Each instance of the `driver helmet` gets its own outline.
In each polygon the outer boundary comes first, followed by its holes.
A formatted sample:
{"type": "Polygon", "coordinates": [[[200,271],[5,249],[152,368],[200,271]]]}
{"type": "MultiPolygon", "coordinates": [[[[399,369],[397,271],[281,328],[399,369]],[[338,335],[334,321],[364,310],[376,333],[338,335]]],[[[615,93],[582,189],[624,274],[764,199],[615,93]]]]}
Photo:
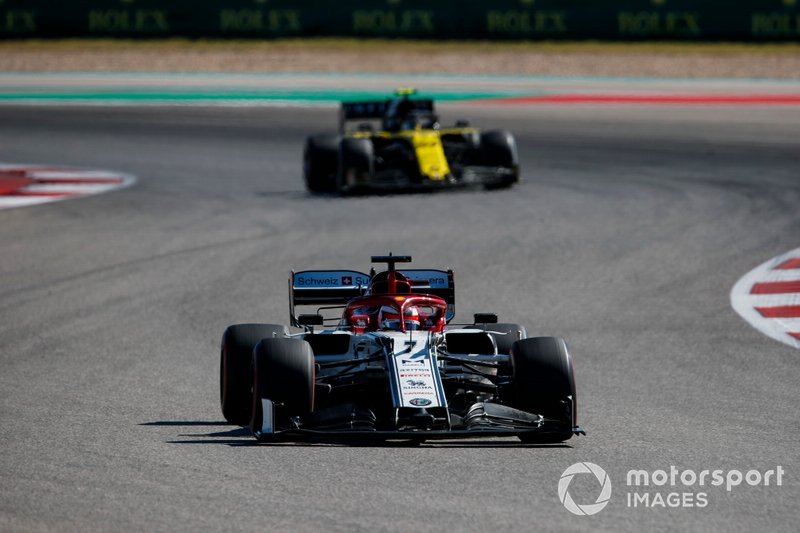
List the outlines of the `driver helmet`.
{"type": "MultiPolygon", "coordinates": [[[[400,314],[397,309],[387,306],[383,306],[380,311],[379,319],[380,327],[385,330],[401,331],[402,329],[400,314]]],[[[414,306],[410,306],[403,312],[403,321],[405,325],[405,330],[420,330],[420,319],[418,309],[414,306]]]]}
{"type": "MultiPolygon", "coordinates": [[[[414,103],[406,98],[402,98],[392,102],[388,110],[385,123],[386,129],[393,131],[403,129],[408,127],[407,121],[414,108],[414,103]]],[[[410,129],[414,129],[412,125],[410,129]]]]}

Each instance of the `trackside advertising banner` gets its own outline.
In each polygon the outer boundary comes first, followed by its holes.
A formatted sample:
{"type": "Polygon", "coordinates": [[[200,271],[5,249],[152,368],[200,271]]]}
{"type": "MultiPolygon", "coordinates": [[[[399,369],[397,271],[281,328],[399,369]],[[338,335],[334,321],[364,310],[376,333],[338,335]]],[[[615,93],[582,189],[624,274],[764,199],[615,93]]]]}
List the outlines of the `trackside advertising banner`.
{"type": "Polygon", "coordinates": [[[0,38],[53,37],[94,37],[161,38],[167,37],[260,38],[311,36],[337,36],[419,38],[531,40],[549,39],[668,40],[717,40],[800,41],[800,0],[615,0],[604,2],[593,0],[492,0],[464,2],[460,0],[342,0],[335,2],[328,0],[81,0],[1,0],[0,5],[0,38]]]}

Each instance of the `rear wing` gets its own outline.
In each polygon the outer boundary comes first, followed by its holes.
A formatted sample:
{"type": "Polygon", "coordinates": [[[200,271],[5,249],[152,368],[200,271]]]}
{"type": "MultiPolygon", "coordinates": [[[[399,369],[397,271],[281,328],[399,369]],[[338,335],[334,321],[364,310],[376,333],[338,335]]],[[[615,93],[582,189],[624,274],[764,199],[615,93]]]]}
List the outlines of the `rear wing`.
{"type": "Polygon", "coordinates": [[[423,112],[434,112],[434,103],[433,99],[414,99],[410,100],[413,104],[413,110],[423,112]]]}
{"type": "Polygon", "coordinates": [[[411,292],[415,294],[427,294],[437,296],[445,300],[447,304],[446,321],[449,322],[455,315],[455,299],[454,278],[453,271],[414,269],[405,269],[396,271],[408,278],[411,283],[411,292]]]}
{"type": "MultiPolygon", "coordinates": [[[[329,307],[345,306],[351,299],[364,295],[375,272],[373,268],[369,274],[348,270],[313,270],[296,272],[292,271],[289,280],[290,314],[290,322],[292,326],[299,327],[295,310],[296,306],[313,306],[329,307]]],[[[453,271],[413,269],[397,270],[409,279],[411,286],[411,293],[433,295],[443,298],[447,304],[446,320],[449,322],[455,315],[454,296],[455,296],[453,271]]]]}
{"type": "MultiPolygon", "coordinates": [[[[345,122],[352,120],[379,120],[384,118],[387,114],[392,104],[396,100],[390,99],[378,101],[343,102],[341,105],[339,119],[341,132],[345,132],[345,122]]],[[[408,101],[413,103],[412,109],[416,111],[429,112],[434,112],[434,101],[431,99],[409,99],[408,101]]]]}
{"type": "Polygon", "coordinates": [[[342,121],[347,120],[355,120],[380,119],[384,117],[388,110],[391,101],[387,99],[382,101],[370,101],[343,103],[341,104],[340,117],[342,121]]]}
{"type": "Polygon", "coordinates": [[[364,294],[369,284],[370,275],[361,272],[348,270],[310,270],[297,272],[292,271],[289,281],[290,311],[290,321],[292,326],[299,326],[295,312],[295,306],[303,305],[342,306],[352,299],[364,294]]]}
{"type": "Polygon", "coordinates": [[[339,130],[343,135],[346,131],[346,122],[353,120],[379,120],[383,119],[389,109],[390,101],[389,99],[381,101],[368,101],[347,103],[343,102],[341,105],[339,117],[339,130]]]}

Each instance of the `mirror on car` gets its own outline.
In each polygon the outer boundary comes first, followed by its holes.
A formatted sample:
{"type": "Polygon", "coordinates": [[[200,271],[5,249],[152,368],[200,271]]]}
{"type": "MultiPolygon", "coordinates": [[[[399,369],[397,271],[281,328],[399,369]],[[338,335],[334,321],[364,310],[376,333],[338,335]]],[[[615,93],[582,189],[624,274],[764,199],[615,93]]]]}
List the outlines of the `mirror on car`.
{"type": "Polygon", "coordinates": [[[498,322],[498,316],[494,313],[474,313],[474,324],[494,324],[498,322]]]}
{"type": "Polygon", "coordinates": [[[323,326],[323,319],[322,315],[318,314],[302,314],[298,316],[297,321],[301,326],[323,326]]]}

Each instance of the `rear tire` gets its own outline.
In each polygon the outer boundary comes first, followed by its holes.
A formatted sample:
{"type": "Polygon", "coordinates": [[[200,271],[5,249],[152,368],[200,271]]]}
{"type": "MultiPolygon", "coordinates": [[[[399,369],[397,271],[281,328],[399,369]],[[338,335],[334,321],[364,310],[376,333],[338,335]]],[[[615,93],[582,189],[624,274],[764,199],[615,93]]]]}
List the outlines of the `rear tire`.
{"type": "Polygon", "coordinates": [[[284,426],[292,417],[307,415],[314,410],[315,359],[310,344],[302,339],[278,338],[267,338],[258,343],[253,351],[253,404],[250,425],[253,434],[260,440],[269,440],[271,435],[261,435],[263,416],[261,399],[268,399],[275,403],[275,422],[284,426]]]}
{"type": "Polygon", "coordinates": [[[334,192],[336,188],[336,178],[338,166],[338,154],[339,136],[333,135],[316,135],[307,138],[303,156],[305,185],[308,191],[314,193],[334,192]]]}
{"type": "Polygon", "coordinates": [[[222,337],[220,363],[220,399],[223,416],[230,424],[247,425],[251,419],[252,399],[252,375],[251,364],[253,348],[262,338],[270,338],[275,335],[282,337],[288,333],[287,328],[281,325],[259,324],[238,324],[227,327],[222,337]]]}
{"type": "Polygon", "coordinates": [[[577,424],[577,408],[573,363],[565,342],[561,337],[535,337],[516,341],[513,345],[511,351],[514,376],[514,407],[529,412],[539,414],[556,423],[554,432],[543,440],[541,436],[520,437],[525,442],[560,442],[571,438],[573,429],[577,424]]]}

